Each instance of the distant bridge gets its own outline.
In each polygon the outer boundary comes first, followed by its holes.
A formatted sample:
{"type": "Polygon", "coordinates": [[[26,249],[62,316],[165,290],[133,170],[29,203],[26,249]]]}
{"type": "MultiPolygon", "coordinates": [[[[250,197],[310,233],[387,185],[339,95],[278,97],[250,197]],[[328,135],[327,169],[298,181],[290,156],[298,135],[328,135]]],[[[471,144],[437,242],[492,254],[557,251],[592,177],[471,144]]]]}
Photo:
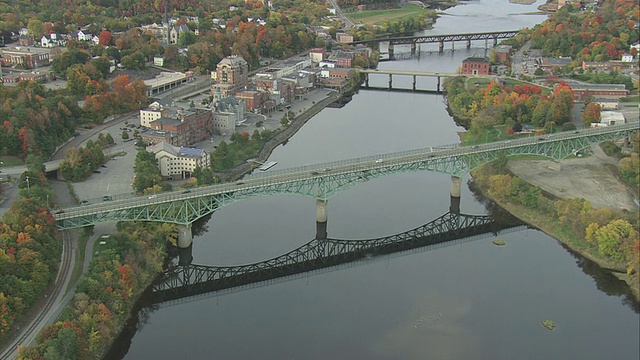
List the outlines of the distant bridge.
{"type": "Polygon", "coordinates": [[[494,48],[497,44],[498,39],[503,39],[515,37],[521,30],[514,30],[510,31],[482,32],[472,33],[452,34],[411,36],[384,38],[379,38],[368,40],[363,40],[351,42],[350,44],[357,44],[374,43],[389,42],[388,50],[390,59],[394,59],[394,45],[411,44],[411,54],[415,54],[416,48],[416,44],[425,43],[439,43],[439,53],[444,52],[444,42],[451,42],[453,49],[455,41],[465,41],[467,49],[471,47],[471,41],[478,40],[485,40],[485,47],[489,40],[492,40],[494,48]]]}
{"type": "Polygon", "coordinates": [[[326,268],[385,254],[390,254],[428,246],[441,245],[457,240],[490,233],[495,234],[501,231],[523,226],[521,222],[502,223],[488,216],[467,215],[449,212],[422,226],[399,234],[379,238],[360,240],[346,240],[317,238],[292,251],[272,259],[251,264],[235,266],[218,266],[188,265],[171,267],[166,270],[160,280],[153,285],[153,303],[161,303],[193,297],[211,292],[240,287],[326,268]]]}

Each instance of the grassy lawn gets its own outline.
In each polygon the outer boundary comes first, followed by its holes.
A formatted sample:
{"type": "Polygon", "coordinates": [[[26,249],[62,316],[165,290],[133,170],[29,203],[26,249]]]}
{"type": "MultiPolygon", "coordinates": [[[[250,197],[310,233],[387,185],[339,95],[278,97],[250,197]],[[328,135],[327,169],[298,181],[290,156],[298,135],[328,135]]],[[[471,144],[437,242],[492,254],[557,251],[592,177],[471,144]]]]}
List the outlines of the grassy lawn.
{"type": "Polygon", "coordinates": [[[640,95],[636,95],[632,96],[628,96],[624,98],[620,99],[620,102],[625,102],[636,103],[636,104],[640,102],[640,95]]]}
{"type": "Polygon", "coordinates": [[[9,155],[4,155],[6,156],[0,156],[0,167],[15,166],[19,166],[24,164],[24,162],[20,159],[18,157],[9,155]]]}
{"type": "MultiPolygon", "coordinates": [[[[504,86],[512,88],[516,85],[521,85],[528,84],[532,86],[540,86],[542,94],[550,95],[552,93],[552,89],[542,86],[528,82],[523,81],[512,78],[505,78],[504,81],[504,86]]],[[[492,79],[484,77],[467,77],[467,88],[474,86],[485,86],[489,84],[492,79]]]]}
{"type": "Polygon", "coordinates": [[[429,11],[428,9],[424,9],[414,4],[408,4],[401,9],[383,10],[378,10],[364,11],[346,14],[348,18],[355,23],[362,22],[362,23],[375,25],[389,20],[399,20],[408,17],[412,17],[429,11]]]}

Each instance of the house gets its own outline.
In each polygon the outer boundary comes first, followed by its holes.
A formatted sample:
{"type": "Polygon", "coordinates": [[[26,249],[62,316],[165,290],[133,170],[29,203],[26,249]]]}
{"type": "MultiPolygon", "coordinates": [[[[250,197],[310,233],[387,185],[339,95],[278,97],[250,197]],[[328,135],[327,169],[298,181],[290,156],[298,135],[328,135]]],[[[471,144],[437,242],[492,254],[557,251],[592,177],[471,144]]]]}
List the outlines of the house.
{"type": "Polygon", "coordinates": [[[67,41],[64,37],[60,36],[54,32],[52,32],[48,35],[42,36],[41,40],[40,38],[40,43],[41,47],[46,48],[50,48],[58,46],[66,46],[67,41]]]}
{"type": "Polygon", "coordinates": [[[94,45],[98,45],[100,43],[100,39],[98,35],[93,35],[92,39],[91,40],[94,45]]]}
{"type": "Polygon", "coordinates": [[[160,67],[164,66],[164,59],[163,55],[155,55],[153,61],[155,66],[160,66],[160,67]]]}
{"type": "Polygon", "coordinates": [[[621,57],[621,61],[624,62],[633,62],[634,58],[633,55],[626,53],[624,53],[621,57]]]}
{"type": "Polygon", "coordinates": [[[461,73],[471,75],[489,75],[490,71],[490,62],[488,58],[484,57],[477,57],[473,56],[475,57],[470,57],[463,60],[462,64],[461,73]]]}
{"type": "Polygon", "coordinates": [[[72,32],[69,34],[69,38],[73,40],[80,41],[91,41],[93,37],[93,35],[87,32],[88,33],[86,33],[81,30],[77,30],[77,31],[72,32]]]}
{"type": "Polygon", "coordinates": [[[147,147],[147,151],[154,153],[158,166],[163,177],[178,177],[182,179],[191,177],[196,167],[205,168],[210,167],[210,158],[208,153],[202,149],[174,146],[163,141],[154,145],[147,147]]]}

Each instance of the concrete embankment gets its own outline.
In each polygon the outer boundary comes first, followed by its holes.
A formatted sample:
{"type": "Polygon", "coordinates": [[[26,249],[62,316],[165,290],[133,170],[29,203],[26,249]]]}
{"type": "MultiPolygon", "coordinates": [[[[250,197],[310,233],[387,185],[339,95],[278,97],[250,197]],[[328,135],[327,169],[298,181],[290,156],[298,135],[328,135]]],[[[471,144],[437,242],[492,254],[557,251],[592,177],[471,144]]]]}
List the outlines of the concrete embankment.
{"type": "Polygon", "coordinates": [[[214,174],[223,181],[234,181],[253,170],[258,164],[266,161],[276,147],[290,139],[297,131],[301,129],[304,124],[323,109],[340,97],[340,93],[332,92],[324,99],[314,104],[297,117],[291,124],[267,142],[263,147],[258,155],[255,159],[258,162],[245,162],[237,166],[229,172],[214,174]]]}

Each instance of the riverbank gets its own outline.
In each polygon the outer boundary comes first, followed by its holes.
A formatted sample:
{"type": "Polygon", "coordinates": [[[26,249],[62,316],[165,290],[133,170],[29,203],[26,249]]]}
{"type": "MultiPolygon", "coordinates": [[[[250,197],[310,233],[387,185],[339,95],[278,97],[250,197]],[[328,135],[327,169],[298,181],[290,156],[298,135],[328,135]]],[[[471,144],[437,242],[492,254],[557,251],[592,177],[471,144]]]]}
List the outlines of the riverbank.
{"type": "MultiPolygon", "coordinates": [[[[565,224],[559,221],[556,217],[552,216],[548,212],[503,199],[497,196],[493,196],[489,190],[484,180],[492,173],[485,168],[473,170],[472,175],[475,188],[486,197],[517,218],[531,226],[536,228],[557,240],[576,253],[592,261],[605,270],[610,271],[613,275],[627,284],[635,300],[640,302],[640,289],[638,273],[637,272],[631,275],[627,274],[627,267],[625,263],[616,262],[606,258],[586,242],[583,235],[578,234],[573,231],[565,224]]],[[[526,162],[531,166],[535,166],[531,160],[521,160],[521,162],[526,162]]],[[[556,179],[556,182],[562,182],[562,179],[556,179]]],[[[526,177],[520,179],[527,181],[526,177]]]]}

